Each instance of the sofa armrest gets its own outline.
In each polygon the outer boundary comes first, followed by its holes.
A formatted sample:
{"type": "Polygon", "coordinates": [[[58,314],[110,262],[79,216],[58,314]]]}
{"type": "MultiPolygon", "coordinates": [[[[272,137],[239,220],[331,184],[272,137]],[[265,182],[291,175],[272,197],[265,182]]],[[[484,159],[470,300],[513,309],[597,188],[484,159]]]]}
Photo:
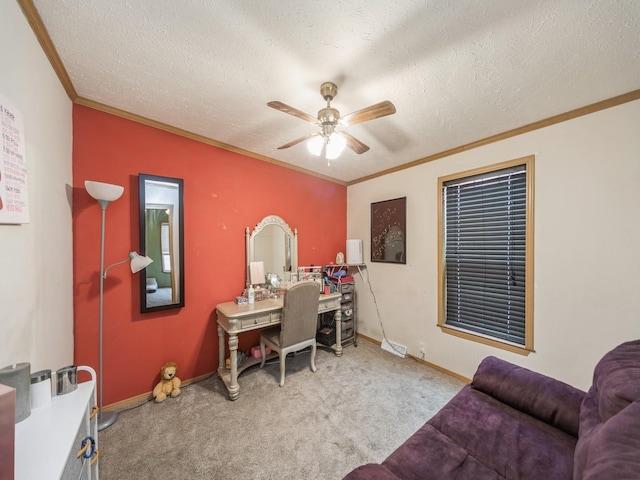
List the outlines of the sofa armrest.
{"type": "Polygon", "coordinates": [[[552,378],[491,356],[484,359],[480,364],[474,376],[471,384],[472,388],[481,391],[510,406],[564,431],[577,438],[579,425],[580,408],[585,392],[552,378]]]}
{"type": "Polygon", "coordinates": [[[368,464],[362,465],[351,471],[343,480],[400,480],[400,479],[380,464],[370,463],[368,464]]]}

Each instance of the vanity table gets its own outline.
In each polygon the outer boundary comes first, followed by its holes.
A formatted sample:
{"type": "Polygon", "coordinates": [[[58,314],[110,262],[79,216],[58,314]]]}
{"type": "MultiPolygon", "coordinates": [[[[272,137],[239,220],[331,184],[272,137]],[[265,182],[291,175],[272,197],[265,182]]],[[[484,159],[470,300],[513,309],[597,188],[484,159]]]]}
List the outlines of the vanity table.
{"type": "MultiPolygon", "coordinates": [[[[245,358],[239,366],[237,360],[238,334],[250,331],[279,325],[284,300],[280,297],[256,302],[252,304],[238,304],[234,302],[225,302],[216,306],[219,341],[219,366],[217,372],[227,388],[230,400],[236,400],[239,396],[238,376],[243,370],[262,361],[253,357],[245,358]],[[230,355],[230,369],[225,368],[225,335],[228,335],[228,343],[230,355]]],[[[342,294],[337,292],[328,295],[321,294],[319,299],[318,314],[335,310],[336,334],[336,343],[332,348],[337,356],[342,356],[341,327],[341,304],[342,294]]]]}
{"type": "MultiPolygon", "coordinates": [[[[279,325],[283,306],[283,297],[257,301],[252,304],[238,304],[234,302],[225,302],[216,306],[219,342],[219,366],[217,372],[227,388],[230,400],[236,400],[239,396],[238,375],[247,368],[262,361],[251,357],[243,359],[239,366],[237,361],[238,337],[240,333],[279,325]],[[225,336],[228,336],[229,358],[229,369],[225,364],[225,336]]],[[[251,231],[248,226],[245,231],[246,261],[246,289],[253,283],[261,283],[265,281],[250,282],[252,262],[262,262],[265,272],[276,276],[285,282],[296,281],[298,269],[297,249],[298,245],[298,234],[296,229],[292,230],[282,218],[276,215],[267,215],[251,231]]],[[[342,356],[341,301],[343,295],[339,292],[319,295],[318,314],[335,311],[334,318],[336,325],[336,343],[331,347],[337,356],[342,356]]]]}

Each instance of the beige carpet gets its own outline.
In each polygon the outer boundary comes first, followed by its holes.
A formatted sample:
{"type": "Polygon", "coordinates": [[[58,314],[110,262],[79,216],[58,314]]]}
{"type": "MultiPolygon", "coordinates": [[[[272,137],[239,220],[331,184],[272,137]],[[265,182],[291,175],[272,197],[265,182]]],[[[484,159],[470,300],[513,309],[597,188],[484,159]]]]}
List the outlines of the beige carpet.
{"type": "Polygon", "coordinates": [[[279,367],[275,362],[261,370],[255,365],[239,377],[240,399],[230,402],[222,382],[215,376],[185,387],[180,396],[157,404],[149,402],[137,408],[122,412],[116,424],[99,433],[100,480],[193,479],[236,479],[241,480],[278,479],[340,479],[358,465],[369,462],[380,462],[422,425],[463,387],[463,383],[410,359],[403,359],[385,351],[375,344],[361,339],[357,347],[347,346],[341,359],[326,349],[318,349],[315,374],[308,369],[308,352],[287,360],[286,386],[278,387],[279,367]]]}

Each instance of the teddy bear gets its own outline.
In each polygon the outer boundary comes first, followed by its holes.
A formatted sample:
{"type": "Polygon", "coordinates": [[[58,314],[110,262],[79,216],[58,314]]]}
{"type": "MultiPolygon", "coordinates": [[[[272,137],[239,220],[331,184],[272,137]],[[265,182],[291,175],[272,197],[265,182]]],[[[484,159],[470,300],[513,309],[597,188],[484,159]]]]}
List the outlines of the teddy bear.
{"type": "Polygon", "coordinates": [[[177,369],[177,364],[174,362],[168,362],[163,365],[160,371],[160,382],[155,387],[153,391],[153,397],[155,398],[155,402],[159,403],[165,400],[167,396],[176,397],[181,393],[180,389],[181,381],[176,375],[177,369]]]}

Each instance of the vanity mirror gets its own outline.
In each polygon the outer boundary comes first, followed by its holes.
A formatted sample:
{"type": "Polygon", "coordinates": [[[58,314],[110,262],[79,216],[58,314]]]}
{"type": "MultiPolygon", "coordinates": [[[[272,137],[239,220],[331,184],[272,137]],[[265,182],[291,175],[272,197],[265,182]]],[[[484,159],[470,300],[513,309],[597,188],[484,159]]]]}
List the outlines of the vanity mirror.
{"type": "Polygon", "coordinates": [[[183,194],[183,179],[143,174],[139,174],[139,210],[140,252],[154,260],[148,269],[141,271],[140,280],[141,312],[147,312],[184,307],[184,301],[183,194]]]}
{"type": "Polygon", "coordinates": [[[246,286],[250,286],[250,262],[263,262],[267,281],[273,285],[277,280],[273,279],[273,275],[277,275],[279,280],[290,280],[290,273],[297,273],[297,230],[292,231],[288,224],[280,217],[276,215],[269,215],[261,220],[252,231],[247,227],[245,232],[246,242],[246,286]]]}

